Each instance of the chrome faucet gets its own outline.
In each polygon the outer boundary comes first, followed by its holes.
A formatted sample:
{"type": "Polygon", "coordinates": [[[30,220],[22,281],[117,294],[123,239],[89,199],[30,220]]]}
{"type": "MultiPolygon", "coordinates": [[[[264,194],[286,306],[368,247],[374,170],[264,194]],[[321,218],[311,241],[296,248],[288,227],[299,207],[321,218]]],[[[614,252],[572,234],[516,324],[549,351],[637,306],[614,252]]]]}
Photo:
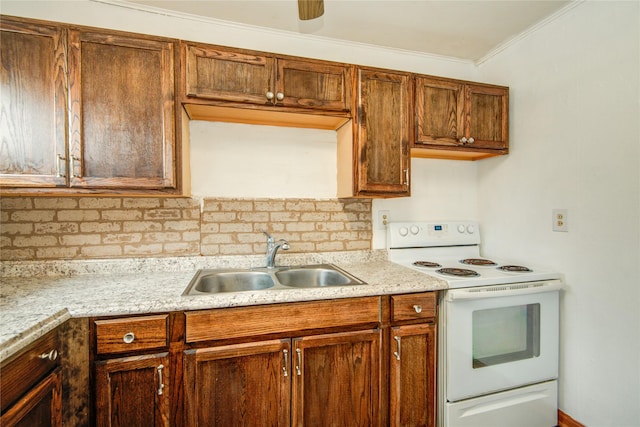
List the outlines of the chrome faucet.
{"type": "Polygon", "coordinates": [[[263,232],[267,237],[266,262],[266,268],[275,268],[275,257],[278,249],[288,250],[290,248],[289,244],[285,239],[281,239],[276,242],[270,234],[263,230],[263,232]]]}

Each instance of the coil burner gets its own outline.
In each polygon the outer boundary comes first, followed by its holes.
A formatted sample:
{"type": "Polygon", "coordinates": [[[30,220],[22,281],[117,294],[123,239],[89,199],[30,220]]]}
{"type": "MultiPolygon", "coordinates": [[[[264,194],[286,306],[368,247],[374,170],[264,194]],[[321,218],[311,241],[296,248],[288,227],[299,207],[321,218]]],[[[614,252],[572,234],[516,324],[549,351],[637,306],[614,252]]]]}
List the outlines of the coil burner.
{"type": "Polygon", "coordinates": [[[417,261],[413,263],[414,266],[423,267],[434,268],[438,268],[442,267],[441,264],[435,262],[425,261],[417,261]]]}
{"type": "Polygon", "coordinates": [[[528,268],[529,267],[515,265],[504,265],[497,268],[499,270],[509,272],[531,272],[534,271],[528,268]]]}
{"type": "Polygon", "coordinates": [[[473,270],[456,268],[443,268],[436,271],[437,272],[446,275],[461,277],[476,277],[480,276],[480,274],[473,270]]]}

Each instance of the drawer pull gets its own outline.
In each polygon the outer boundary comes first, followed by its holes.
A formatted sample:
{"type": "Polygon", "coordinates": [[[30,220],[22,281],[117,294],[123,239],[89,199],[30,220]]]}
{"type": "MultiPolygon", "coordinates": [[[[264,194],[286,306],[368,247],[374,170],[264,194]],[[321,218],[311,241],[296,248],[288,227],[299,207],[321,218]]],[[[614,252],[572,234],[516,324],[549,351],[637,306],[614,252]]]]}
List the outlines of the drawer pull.
{"type": "Polygon", "coordinates": [[[132,343],[135,339],[135,336],[133,332],[129,332],[123,336],[123,339],[124,343],[128,344],[132,343]]]}
{"type": "Polygon", "coordinates": [[[41,354],[39,357],[44,360],[47,360],[54,361],[57,359],[58,355],[58,353],[56,349],[54,349],[50,351],[51,352],[41,354]]]}
{"type": "Polygon", "coordinates": [[[421,305],[413,305],[413,309],[414,309],[416,313],[420,313],[422,312],[422,308],[421,305]]]}
{"type": "Polygon", "coordinates": [[[159,379],[159,386],[157,392],[158,395],[162,395],[163,394],[163,390],[165,386],[163,383],[162,372],[163,368],[164,370],[164,365],[160,364],[157,368],[159,379]]]}

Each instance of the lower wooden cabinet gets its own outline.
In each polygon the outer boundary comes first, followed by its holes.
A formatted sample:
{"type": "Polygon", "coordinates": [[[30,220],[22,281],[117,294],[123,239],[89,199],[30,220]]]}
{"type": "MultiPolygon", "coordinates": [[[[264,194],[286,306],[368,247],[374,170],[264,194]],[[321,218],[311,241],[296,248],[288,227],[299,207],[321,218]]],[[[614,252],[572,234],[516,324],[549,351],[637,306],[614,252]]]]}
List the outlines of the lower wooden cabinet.
{"type": "Polygon", "coordinates": [[[417,426],[434,427],[436,423],[436,327],[433,323],[395,327],[390,330],[392,339],[390,350],[392,354],[390,361],[390,409],[390,426],[417,426]]]}
{"type": "Polygon", "coordinates": [[[334,425],[372,426],[378,424],[380,360],[380,330],[368,330],[238,344],[190,350],[185,352],[184,373],[186,408],[186,425],[199,426],[267,425],[271,426],[334,425]]]}
{"type": "Polygon", "coordinates": [[[58,331],[53,330],[14,356],[4,361],[0,367],[0,396],[1,406],[0,425],[4,427],[21,426],[29,427],[36,426],[62,426],[62,378],[60,365],[58,331]]]}
{"type": "Polygon", "coordinates": [[[62,389],[60,368],[58,368],[33,388],[0,417],[0,424],[4,427],[32,427],[37,426],[41,427],[50,426],[62,427],[62,389]]]}
{"type": "Polygon", "coordinates": [[[96,426],[169,426],[170,403],[169,368],[169,360],[168,353],[155,354],[127,357],[96,362],[95,367],[96,426]]]}

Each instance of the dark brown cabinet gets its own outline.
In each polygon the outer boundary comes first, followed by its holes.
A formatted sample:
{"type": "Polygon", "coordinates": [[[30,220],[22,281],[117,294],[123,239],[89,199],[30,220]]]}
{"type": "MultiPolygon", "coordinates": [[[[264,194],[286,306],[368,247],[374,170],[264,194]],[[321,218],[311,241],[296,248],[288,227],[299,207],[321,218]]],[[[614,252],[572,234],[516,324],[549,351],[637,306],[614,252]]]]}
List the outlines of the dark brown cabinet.
{"type": "Polygon", "coordinates": [[[0,394],[1,406],[0,425],[7,427],[20,426],[28,427],[35,426],[62,426],[62,384],[60,362],[58,350],[59,346],[57,329],[38,340],[19,353],[2,363],[0,382],[0,394]]]}
{"type": "Polygon", "coordinates": [[[124,188],[155,189],[174,188],[176,184],[174,167],[176,163],[175,148],[174,74],[174,42],[142,36],[124,35],[88,30],[71,30],[69,36],[70,137],[70,185],[74,187],[91,188],[124,188]]]}
{"type": "Polygon", "coordinates": [[[353,142],[352,147],[339,148],[339,167],[352,172],[343,175],[339,172],[340,196],[348,196],[350,185],[352,196],[381,197],[410,196],[410,155],[409,150],[412,143],[412,116],[411,112],[412,98],[412,80],[410,74],[363,68],[359,68],[357,73],[357,110],[353,122],[353,142]]]}
{"type": "Polygon", "coordinates": [[[169,347],[168,333],[169,315],[162,314],[135,317],[93,320],[95,349],[94,376],[95,418],[97,426],[121,426],[134,425],[167,426],[171,425],[172,369],[171,358],[165,350],[169,347]]]}
{"type": "Polygon", "coordinates": [[[352,67],[329,62],[270,56],[265,53],[184,43],[183,48],[185,92],[187,98],[197,98],[234,103],[270,106],[290,107],[296,109],[311,109],[323,111],[346,111],[350,110],[352,67]]]}
{"type": "Polygon", "coordinates": [[[39,24],[9,17],[0,17],[0,52],[2,63],[1,83],[2,91],[0,118],[0,132],[2,139],[0,150],[0,186],[31,187],[51,187],[66,186],[67,150],[66,120],[67,116],[67,92],[66,31],[59,26],[39,24]]]}
{"type": "Polygon", "coordinates": [[[95,367],[96,426],[161,426],[168,427],[170,423],[170,394],[171,387],[169,383],[170,373],[168,353],[160,353],[97,361],[95,367]]]}
{"type": "Polygon", "coordinates": [[[390,332],[389,401],[389,426],[415,426],[436,427],[436,357],[437,353],[436,338],[436,292],[417,294],[397,295],[391,297],[392,315],[390,332]]]}
{"type": "Polygon", "coordinates": [[[508,88],[504,87],[469,83],[454,80],[417,76],[416,81],[415,110],[416,114],[416,137],[414,154],[418,156],[469,159],[476,159],[508,153],[508,88]]]}
{"type": "Polygon", "coordinates": [[[3,16],[1,20],[2,80],[3,91],[1,128],[3,137],[0,160],[0,185],[6,193],[54,193],[64,194],[112,192],[127,193],[164,192],[175,193],[179,190],[177,156],[175,105],[175,42],[168,39],[3,16]]]}

